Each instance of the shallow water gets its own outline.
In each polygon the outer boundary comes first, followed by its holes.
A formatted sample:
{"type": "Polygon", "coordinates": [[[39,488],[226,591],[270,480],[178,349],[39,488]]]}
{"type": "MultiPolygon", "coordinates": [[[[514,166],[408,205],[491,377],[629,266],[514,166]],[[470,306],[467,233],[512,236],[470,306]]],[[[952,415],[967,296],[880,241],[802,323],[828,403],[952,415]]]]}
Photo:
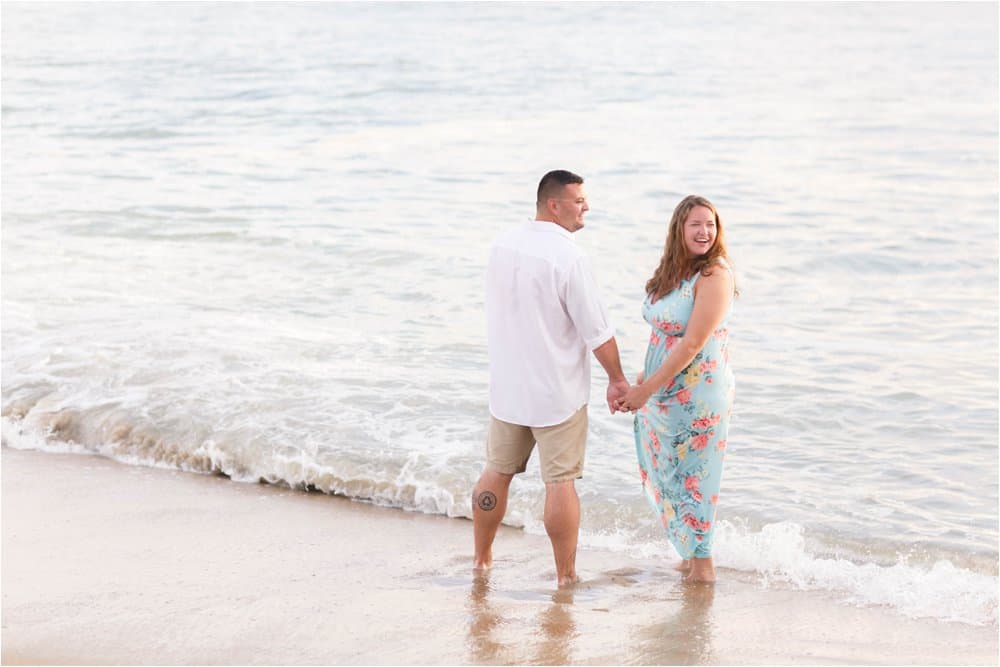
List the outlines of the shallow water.
{"type": "MultiPolygon", "coordinates": [[[[738,389],[720,507],[718,562],[923,616],[980,624],[997,622],[998,391],[997,8],[988,4],[857,5],[262,5],[3,5],[2,123],[3,433],[7,446],[83,449],[125,460],[291,484],[426,512],[468,516],[467,495],[481,468],[487,411],[482,277],[490,240],[501,230],[530,218],[536,180],[551,167],[584,174],[592,209],[577,241],[589,251],[628,369],[639,370],[648,333],[639,313],[643,285],[658,258],[670,209],[691,191],[712,198],[723,216],[742,294],[733,313],[731,351],[738,389]]],[[[578,486],[584,503],[583,543],[591,547],[672,556],[639,492],[629,417],[601,412],[602,374],[596,370],[586,477],[578,486]]],[[[541,486],[535,462],[514,487],[508,522],[541,533],[541,486]]]]}

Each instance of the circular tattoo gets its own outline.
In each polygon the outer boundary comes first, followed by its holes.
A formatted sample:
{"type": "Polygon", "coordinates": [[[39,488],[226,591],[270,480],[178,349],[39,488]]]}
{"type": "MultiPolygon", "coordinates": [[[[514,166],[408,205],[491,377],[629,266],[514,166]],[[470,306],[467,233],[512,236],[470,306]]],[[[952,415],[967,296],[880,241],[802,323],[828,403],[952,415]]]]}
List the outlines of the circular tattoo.
{"type": "Polygon", "coordinates": [[[477,497],[477,503],[480,509],[486,511],[490,511],[496,507],[497,503],[497,499],[495,494],[489,491],[484,491],[477,497]]]}

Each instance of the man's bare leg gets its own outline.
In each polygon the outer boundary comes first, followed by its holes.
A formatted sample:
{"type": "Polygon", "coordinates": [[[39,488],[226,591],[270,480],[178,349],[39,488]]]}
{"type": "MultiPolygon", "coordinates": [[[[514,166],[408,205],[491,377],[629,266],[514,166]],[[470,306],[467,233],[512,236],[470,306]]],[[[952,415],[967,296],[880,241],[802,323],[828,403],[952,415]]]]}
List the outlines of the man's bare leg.
{"type": "Polygon", "coordinates": [[[506,511],[509,487],[514,475],[500,473],[487,469],[482,474],[474,489],[472,501],[475,549],[474,568],[482,571],[492,566],[492,547],[497,531],[506,511]]]}
{"type": "Polygon", "coordinates": [[[571,584],[578,581],[575,565],[580,519],[580,506],[573,479],[565,482],[546,483],[546,496],[544,512],[544,524],[552,545],[559,586],[571,584]]]}

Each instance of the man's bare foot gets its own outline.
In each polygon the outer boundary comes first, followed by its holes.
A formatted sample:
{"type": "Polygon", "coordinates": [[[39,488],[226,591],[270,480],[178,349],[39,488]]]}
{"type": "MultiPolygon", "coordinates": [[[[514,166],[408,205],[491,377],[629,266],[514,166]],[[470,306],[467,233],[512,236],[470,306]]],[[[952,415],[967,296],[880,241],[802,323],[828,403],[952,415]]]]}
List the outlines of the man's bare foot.
{"type": "Polygon", "coordinates": [[[481,557],[478,556],[474,557],[474,561],[473,570],[479,572],[488,571],[492,566],[492,554],[481,557]]]}
{"type": "Polygon", "coordinates": [[[563,576],[559,578],[558,585],[560,588],[570,586],[580,582],[581,580],[579,576],[575,574],[563,576]]]}

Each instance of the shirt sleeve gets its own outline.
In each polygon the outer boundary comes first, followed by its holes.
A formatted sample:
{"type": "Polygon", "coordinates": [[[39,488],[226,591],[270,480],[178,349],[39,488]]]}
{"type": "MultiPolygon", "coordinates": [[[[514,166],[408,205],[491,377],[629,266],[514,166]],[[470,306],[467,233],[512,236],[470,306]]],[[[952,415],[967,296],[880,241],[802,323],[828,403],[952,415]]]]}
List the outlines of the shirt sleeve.
{"type": "Polygon", "coordinates": [[[608,341],[614,336],[614,329],[600,300],[597,285],[587,259],[584,255],[572,264],[567,274],[565,294],[565,302],[568,313],[582,339],[591,351],[608,341]]]}

